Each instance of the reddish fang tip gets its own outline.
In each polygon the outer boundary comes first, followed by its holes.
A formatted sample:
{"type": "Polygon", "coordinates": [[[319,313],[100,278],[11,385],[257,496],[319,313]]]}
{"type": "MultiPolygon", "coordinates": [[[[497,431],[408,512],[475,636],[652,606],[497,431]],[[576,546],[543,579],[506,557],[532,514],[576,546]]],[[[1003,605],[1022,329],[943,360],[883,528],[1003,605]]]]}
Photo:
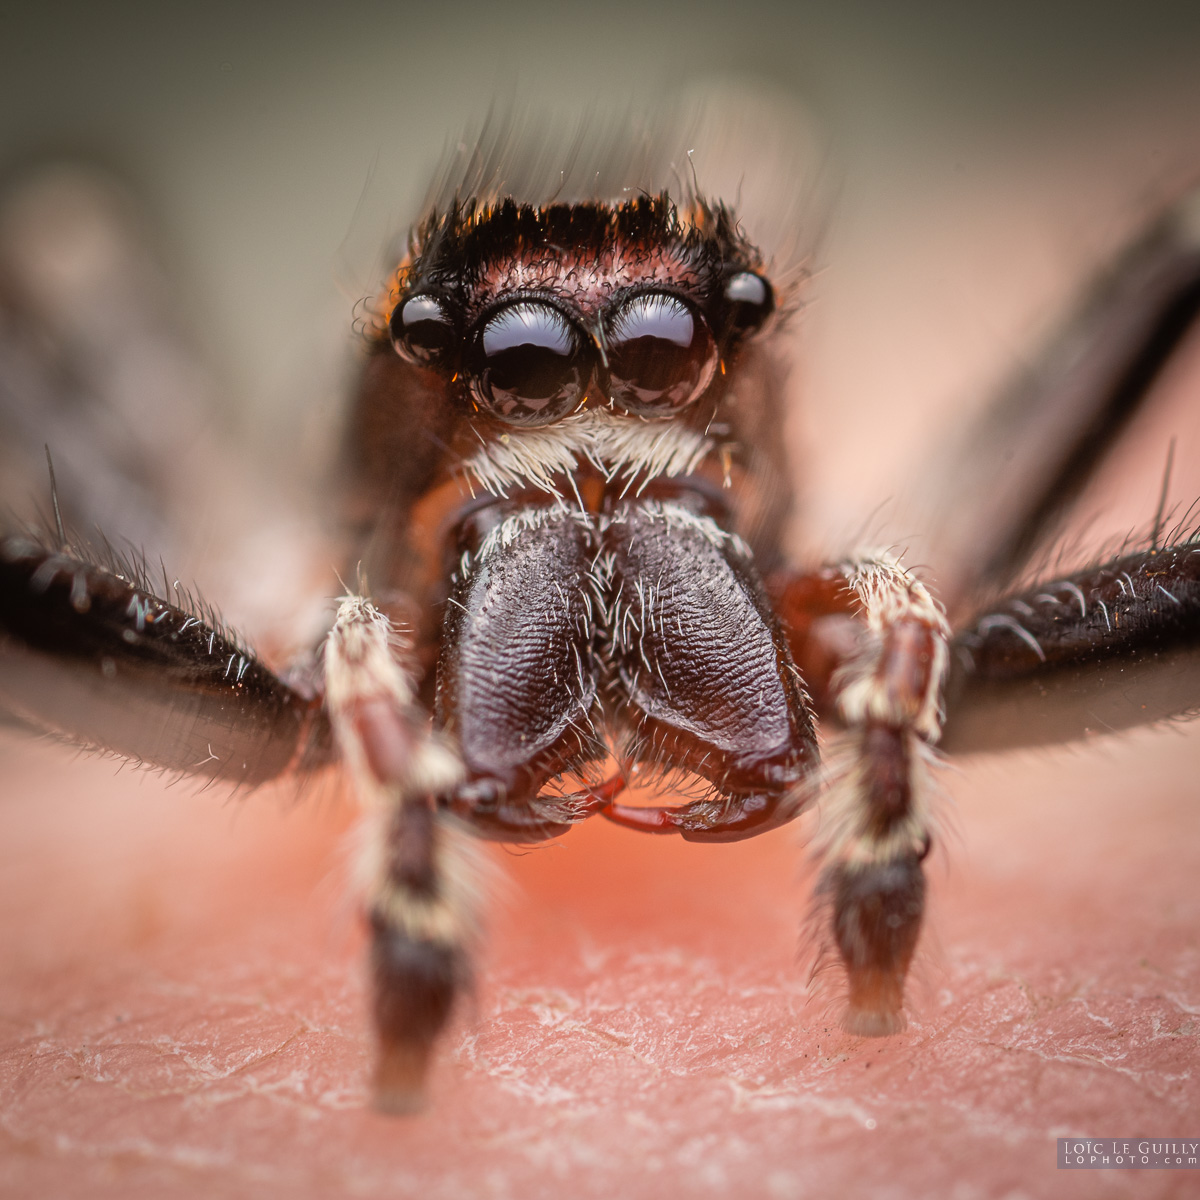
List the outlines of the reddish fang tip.
{"type": "Polygon", "coordinates": [[[644,832],[661,833],[673,833],[678,831],[678,822],[676,818],[681,809],[626,806],[617,804],[611,804],[599,810],[606,819],[623,826],[644,832]]]}

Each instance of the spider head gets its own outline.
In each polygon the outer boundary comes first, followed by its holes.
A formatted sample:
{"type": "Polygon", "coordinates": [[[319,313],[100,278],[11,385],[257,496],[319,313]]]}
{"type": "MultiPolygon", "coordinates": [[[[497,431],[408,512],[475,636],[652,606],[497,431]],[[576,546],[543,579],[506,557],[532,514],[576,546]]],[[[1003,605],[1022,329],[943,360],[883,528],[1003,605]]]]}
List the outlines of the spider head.
{"type": "Polygon", "coordinates": [[[696,408],[701,399],[718,400],[727,362],[774,312],[774,296],[755,251],[740,235],[728,209],[699,204],[686,216],[665,196],[641,196],[617,205],[592,203],[522,206],[511,200],[492,206],[465,205],[429,217],[416,234],[414,253],[394,276],[380,333],[408,363],[443,377],[450,390],[473,413],[506,426],[546,426],[593,406],[644,419],[662,420],[696,408]]]}

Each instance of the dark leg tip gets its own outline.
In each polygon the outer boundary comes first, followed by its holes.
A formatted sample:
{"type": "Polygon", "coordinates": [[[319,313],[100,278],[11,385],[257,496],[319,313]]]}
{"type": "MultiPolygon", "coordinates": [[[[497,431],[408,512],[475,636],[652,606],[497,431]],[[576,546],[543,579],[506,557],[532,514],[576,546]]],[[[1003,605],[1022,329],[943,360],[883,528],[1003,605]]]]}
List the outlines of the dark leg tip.
{"type": "Polygon", "coordinates": [[[883,1037],[901,1032],[908,1026],[903,1010],[903,999],[905,979],[905,969],[853,969],[849,970],[849,997],[847,1006],[840,1019],[841,1028],[852,1035],[862,1037],[883,1037]]]}
{"type": "Polygon", "coordinates": [[[386,1040],[379,1044],[372,1089],[372,1107],[381,1114],[392,1116],[406,1116],[418,1114],[429,1105],[426,1081],[430,1066],[432,1046],[428,1043],[386,1040]]]}
{"type": "Polygon", "coordinates": [[[470,977],[463,948],[440,942],[414,938],[386,924],[382,912],[373,916],[372,970],[374,989],[374,1013],[378,1042],[373,1105],[378,1111],[396,1115],[418,1112],[425,1104],[425,1086],[433,1051],[449,1019],[457,993],[470,977]]]}
{"type": "Polygon", "coordinates": [[[903,1011],[905,979],[917,944],[924,909],[925,885],[919,858],[916,853],[896,860],[862,864],[839,864],[828,870],[823,888],[831,895],[834,938],[847,973],[849,988],[848,1005],[840,1020],[842,1029],[857,1036],[887,1036],[901,1031],[907,1026],[903,1011]]]}
{"type": "Polygon", "coordinates": [[[848,1005],[839,1020],[839,1025],[845,1032],[857,1037],[886,1037],[901,1033],[907,1028],[907,1019],[902,1011],[890,1011],[858,1009],[848,1005]]]}

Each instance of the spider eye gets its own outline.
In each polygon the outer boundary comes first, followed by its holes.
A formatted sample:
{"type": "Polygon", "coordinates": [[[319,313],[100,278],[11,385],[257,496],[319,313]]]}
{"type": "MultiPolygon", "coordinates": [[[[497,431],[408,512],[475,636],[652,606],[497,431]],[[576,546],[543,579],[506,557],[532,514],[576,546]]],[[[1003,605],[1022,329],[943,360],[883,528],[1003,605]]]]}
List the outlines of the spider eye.
{"type": "Polygon", "coordinates": [[[499,418],[514,425],[545,425],[571,413],[582,400],[593,369],[592,344],[581,330],[553,305],[536,301],[516,301],[496,311],[487,319],[474,340],[472,367],[475,400],[499,418]]]}
{"type": "Polygon", "coordinates": [[[389,323],[389,330],[394,348],[402,358],[421,366],[442,366],[450,359],[457,342],[457,328],[448,308],[442,300],[428,294],[418,294],[409,297],[396,306],[389,323]]]}
{"type": "Polygon", "coordinates": [[[614,403],[631,414],[653,415],[685,407],[697,399],[710,384],[718,362],[715,344],[704,320],[680,297],[663,293],[647,293],[634,296],[618,306],[606,322],[606,343],[610,377],[610,396],[614,403]]]}
{"type": "Polygon", "coordinates": [[[726,281],[723,291],[726,313],[727,328],[732,332],[744,333],[753,331],[761,326],[774,309],[774,295],[770,284],[761,276],[753,272],[744,271],[733,275],[726,281]]]}

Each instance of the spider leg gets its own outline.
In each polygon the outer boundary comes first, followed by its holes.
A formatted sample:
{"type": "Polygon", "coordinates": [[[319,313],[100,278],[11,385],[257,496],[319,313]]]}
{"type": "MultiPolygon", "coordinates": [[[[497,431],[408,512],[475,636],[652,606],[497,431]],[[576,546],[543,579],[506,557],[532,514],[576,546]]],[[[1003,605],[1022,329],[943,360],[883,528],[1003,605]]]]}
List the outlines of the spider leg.
{"type": "Polygon", "coordinates": [[[802,671],[811,671],[817,707],[833,714],[846,731],[843,745],[831,754],[828,797],[823,804],[823,869],[817,897],[829,908],[835,944],[848,976],[849,998],[841,1024],[850,1032],[865,1036],[888,1035],[904,1028],[903,990],[924,915],[925,887],[922,863],[931,845],[928,803],[930,766],[941,729],[941,695],[946,673],[949,629],[942,612],[923,584],[889,554],[875,554],[816,571],[777,579],[774,593],[802,671]]]}
{"type": "Polygon", "coordinates": [[[388,1113],[408,1113],[423,1106],[425,1078],[433,1045],[450,1016],[457,995],[470,981],[469,949],[475,930],[480,864],[473,860],[471,840],[453,818],[437,810],[437,798],[464,778],[461,760],[446,740],[429,730],[428,720],[416,703],[412,676],[405,666],[398,631],[368,599],[348,595],[342,602],[325,646],[326,700],[334,731],[366,818],[361,880],[371,935],[370,960],[378,1050],[374,1086],[375,1106],[388,1113]]]}
{"type": "Polygon", "coordinates": [[[1200,314],[1200,190],[1181,201],[1123,253],[1102,277],[1094,281],[1075,311],[1026,369],[1003,386],[963,441],[952,448],[952,467],[925,471],[941,488],[934,502],[939,589],[952,616],[965,616],[981,591],[1008,585],[1046,538],[1112,450],[1125,429],[1150,396],[1157,377],[1200,314]],[[986,497],[988,520],[980,521],[980,499],[986,497]]]}
{"type": "Polygon", "coordinates": [[[940,746],[952,754],[1064,742],[1200,712],[1200,543],[1194,540],[1173,546],[1139,551],[1061,578],[1045,581],[996,602],[963,626],[953,638],[946,726],[940,746]]]}
{"type": "Polygon", "coordinates": [[[150,765],[204,778],[254,786],[292,770],[317,765],[329,757],[330,741],[317,694],[281,680],[184,592],[170,602],[154,594],[132,568],[104,567],[69,549],[53,550],[25,536],[0,539],[0,708],[9,709],[22,724],[150,765]]]}

